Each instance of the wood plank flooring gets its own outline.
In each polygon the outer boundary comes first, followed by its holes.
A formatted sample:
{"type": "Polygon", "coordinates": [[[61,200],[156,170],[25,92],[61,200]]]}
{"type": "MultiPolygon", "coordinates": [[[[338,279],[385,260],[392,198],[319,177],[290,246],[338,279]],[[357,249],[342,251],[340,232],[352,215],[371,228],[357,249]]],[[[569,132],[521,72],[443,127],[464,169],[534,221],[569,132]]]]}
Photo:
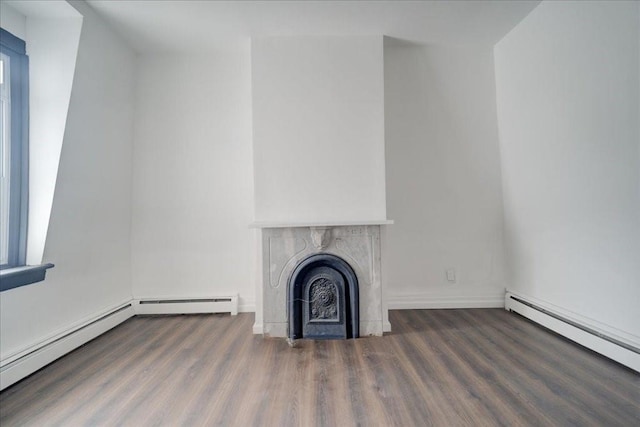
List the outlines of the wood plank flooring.
{"type": "Polygon", "coordinates": [[[8,389],[0,394],[0,426],[297,426],[539,426],[640,426],[640,375],[565,340],[501,308],[467,310],[411,310],[390,312],[393,334],[345,341],[300,341],[291,349],[283,339],[265,339],[251,335],[253,314],[138,317],[132,319],[8,389]]]}

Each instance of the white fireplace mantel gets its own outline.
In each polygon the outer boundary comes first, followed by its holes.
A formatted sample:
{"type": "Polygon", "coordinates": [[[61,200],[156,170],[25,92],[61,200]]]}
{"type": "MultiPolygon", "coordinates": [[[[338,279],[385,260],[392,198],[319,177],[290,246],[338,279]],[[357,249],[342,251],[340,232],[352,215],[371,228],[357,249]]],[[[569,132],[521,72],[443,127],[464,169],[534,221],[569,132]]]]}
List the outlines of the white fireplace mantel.
{"type": "Polygon", "coordinates": [[[308,227],[328,227],[345,226],[378,225],[392,225],[395,221],[386,219],[381,219],[379,220],[354,220],[336,221],[336,220],[320,221],[257,221],[250,224],[248,228],[257,228],[261,229],[268,228],[285,228],[308,227]]]}

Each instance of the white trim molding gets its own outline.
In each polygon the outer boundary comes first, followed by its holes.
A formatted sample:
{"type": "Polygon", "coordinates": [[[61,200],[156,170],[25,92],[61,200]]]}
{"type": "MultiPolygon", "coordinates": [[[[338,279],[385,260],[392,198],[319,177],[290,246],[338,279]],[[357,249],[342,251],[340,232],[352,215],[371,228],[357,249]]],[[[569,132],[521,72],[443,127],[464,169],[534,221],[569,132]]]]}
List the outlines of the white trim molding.
{"type": "Polygon", "coordinates": [[[238,312],[255,312],[256,307],[256,303],[255,299],[251,299],[241,298],[239,299],[238,308],[238,312]]]}
{"type": "Polygon", "coordinates": [[[264,325],[261,323],[254,323],[253,328],[252,326],[252,331],[254,335],[260,335],[264,333],[264,325]]]}
{"type": "Polygon", "coordinates": [[[519,314],[585,347],[603,355],[640,373],[640,338],[613,327],[583,316],[552,304],[523,294],[507,290],[505,297],[505,309],[519,314]]]}

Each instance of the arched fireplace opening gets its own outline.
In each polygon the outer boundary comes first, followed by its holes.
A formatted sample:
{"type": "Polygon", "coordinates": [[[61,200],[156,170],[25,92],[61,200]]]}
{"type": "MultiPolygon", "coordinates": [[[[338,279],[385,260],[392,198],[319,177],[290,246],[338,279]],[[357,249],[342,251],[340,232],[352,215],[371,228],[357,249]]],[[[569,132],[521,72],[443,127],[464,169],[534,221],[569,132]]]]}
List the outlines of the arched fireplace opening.
{"type": "Polygon", "coordinates": [[[299,263],[294,270],[288,282],[288,306],[289,338],[294,339],[306,338],[321,339],[338,339],[357,338],[359,334],[359,299],[358,282],[355,273],[349,264],[341,258],[331,254],[322,253],[310,256],[299,263]]]}

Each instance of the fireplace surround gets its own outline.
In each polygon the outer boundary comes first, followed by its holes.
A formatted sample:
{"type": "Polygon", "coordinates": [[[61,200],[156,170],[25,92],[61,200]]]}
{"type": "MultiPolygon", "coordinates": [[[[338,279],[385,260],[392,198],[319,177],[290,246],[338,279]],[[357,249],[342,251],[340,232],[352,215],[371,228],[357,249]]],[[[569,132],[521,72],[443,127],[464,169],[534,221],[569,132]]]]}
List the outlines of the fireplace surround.
{"type": "Polygon", "coordinates": [[[260,229],[261,249],[259,253],[260,275],[257,286],[256,320],[253,333],[274,337],[288,337],[294,339],[305,337],[318,338],[353,338],[370,335],[381,335],[390,329],[381,274],[381,251],[380,236],[381,226],[393,222],[384,220],[366,222],[299,224],[257,223],[252,226],[260,229]],[[333,326],[318,333],[317,326],[323,324],[333,326]],[[333,304],[333,299],[344,297],[341,304],[333,304]],[[340,324],[340,315],[345,322],[340,324]],[[312,326],[306,331],[305,326],[312,326]]]}

